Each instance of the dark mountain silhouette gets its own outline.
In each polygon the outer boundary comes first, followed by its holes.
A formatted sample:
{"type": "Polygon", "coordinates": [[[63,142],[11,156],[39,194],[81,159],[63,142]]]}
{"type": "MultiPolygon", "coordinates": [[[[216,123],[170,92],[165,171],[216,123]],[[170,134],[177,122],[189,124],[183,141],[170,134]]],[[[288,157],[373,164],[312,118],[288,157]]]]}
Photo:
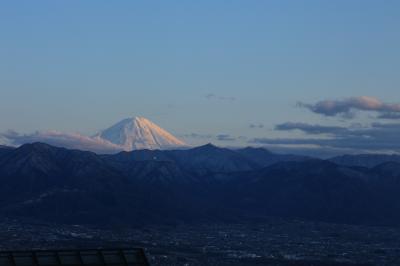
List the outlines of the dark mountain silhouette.
{"type": "Polygon", "coordinates": [[[124,193],[127,181],[125,177],[115,169],[109,166],[94,153],[53,147],[49,145],[40,143],[24,145],[8,153],[0,159],[0,182],[4,185],[0,186],[0,203],[8,210],[26,215],[54,216],[66,220],[74,216],[90,220],[100,214],[102,209],[120,208],[117,195],[124,193]]]}
{"type": "Polygon", "coordinates": [[[265,150],[249,148],[237,151],[207,145],[189,150],[161,151],[144,150],[101,156],[94,153],[53,147],[43,143],[35,143],[8,150],[0,158],[0,212],[4,215],[26,216],[69,223],[173,223],[181,221],[242,221],[277,216],[329,222],[361,224],[400,225],[400,201],[398,194],[400,187],[400,164],[391,162],[381,164],[373,168],[339,165],[330,161],[291,156],[284,156],[282,160],[270,165],[275,155],[265,150]]]}
{"type": "Polygon", "coordinates": [[[162,217],[164,221],[168,221],[172,215],[174,219],[191,219],[191,213],[197,215],[195,209],[190,208],[196,200],[197,191],[201,190],[202,186],[188,187],[193,184],[191,176],[186,174],[172,163],[147,161],[135,162],[125,165],[118,165],[107,162],[103,157],[90,152],[60,148],[41,143],[25,144],[0,158],[0,182],[4,185],[0,186],[0,208],[8,214],[32,216],[66,222],[70,221],[91,222],[127,222],[158,221],[162,217]],[[183,200],[190,195],[189,200],[183,200]]]}
{"type": "Polygon", "coordinates": [[[247,147],[245,148],[236,150],[236,153],[237,152],[244,156],[248,159],[255,162],[260,165],[265,167],[274,164],[278,162],[289,161],[302,161],[307,160],[312,158],[309,158],[311,157],[286,154],[275,154],[264,148],[259,148],[247,147]]]}
{"type": "Polygon", "coordinates": [[[380,164],[387,162],[396,162],[400,163],[400,155],[396,155],[376,154],[361,154],[357,155],[345,155],[332,158],[329,160],[331,161],[338,164],[342,165],[353,166],[358,166],[371,168],[379,165],[380,164]]]}
{"type": "Polygon", "coordinates": [[[6,154],[10,152],[13,148],[8,146],[0,145],[0,159],[1,157],[1,156],[6,154]]]}
{"type": "Polygon", "coordinates": [[[309,160],[302,162],[281,162],[261,170],[246,174],[242,173],[238,174],[240,181],[235,184],[230,201],[236,201],[238,206],[242,209],[251,210],[255,213],[260,213],[268,215],[345,223],[379,223],[375,205],[379,205],[379,198],[372,197],[369,176],[347,168],[342,167],[330,162],[321,160],[309,160]],[[240,193],[241,197],[235,197],[240,193]]]}
{"type": "Polygon", "coordinates": [[[0,149],[5,149],[9,150],[14,149],[13,147],[2,145],[0,145],[0,149]]]}
{"type": "Polygon", "coordinates": [[[103,156],[112,162],[125,162],[153,160],[154,161],[168,161],[176,163],[181,168],[188,172],[198,175],[204,175],[217,172],[224,172],[224,173],[240,171],[246,171],[260,168],[261,166],[252,160],[248,159],[235,151],[223,148],[219,148],[211,144],[206,145],[186,150],[168,150],[164,151],[158,150],[141,150],[129,152],[124,152],[114,155],[103,156]]]}

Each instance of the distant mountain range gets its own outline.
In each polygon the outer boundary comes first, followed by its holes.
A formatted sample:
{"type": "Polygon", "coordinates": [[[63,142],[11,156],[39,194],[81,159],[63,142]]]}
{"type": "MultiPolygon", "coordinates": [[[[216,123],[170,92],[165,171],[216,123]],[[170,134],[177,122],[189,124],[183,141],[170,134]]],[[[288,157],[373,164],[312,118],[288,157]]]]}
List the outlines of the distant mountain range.
{"type": "Polygon", "coordinates": [[[335,157],[331,159],[330,160],[335,163],[342,165],[353,166],[358,166],[371,168],[379,165],[380,164],[387,162],[395,162],[400,163],[400,155],[396,155],[394,154],[390,155],[382,154],[361,154],[357,155],[346,155],[335,157]]]}
{"type": "Polygon", "coordinates": [[[25,144],[18,148],[0,147],[0,211],[2,215],[34,217],[53,221],[69,223],[173,223],[183,221],[259,221],[269,216],[277,216],[339,223],[400,225],[400,164],[389,157],[378,165],[359,163],[366,156],[350,157],[358,164],[349,166],[343,159],[322,160],[300,156],[275,154],[261,148],[248,148],[233,150],[217,147],[210,144],[186,150],[138,150],[110,155],[98,155],[94,153],[55,147],[41,143],[25,144]]]}
{"type": "Polygon", "coordinates": [[[14,149],[14,148],[2,145],[0,145],[0,156],[1,158],[2,154],[6,154],[7,153],[13,149],[14,149]]]}

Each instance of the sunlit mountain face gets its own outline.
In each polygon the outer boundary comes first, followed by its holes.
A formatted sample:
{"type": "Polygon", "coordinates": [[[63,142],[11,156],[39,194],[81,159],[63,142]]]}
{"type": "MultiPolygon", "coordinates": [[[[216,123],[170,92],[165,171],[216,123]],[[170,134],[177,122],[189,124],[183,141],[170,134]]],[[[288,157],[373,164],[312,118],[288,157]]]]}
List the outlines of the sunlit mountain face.
{"type": "Polygon", "coordinates": [[[154,123],[147,119],[142,117],[134,117],[125,119],[112,126],[111,127],[100,132],[95,137],[112,143],[119,146],[125,151],[129,151],[141,149],[167,149],[185,147],[185,143],[174,136],[154,123]]]}

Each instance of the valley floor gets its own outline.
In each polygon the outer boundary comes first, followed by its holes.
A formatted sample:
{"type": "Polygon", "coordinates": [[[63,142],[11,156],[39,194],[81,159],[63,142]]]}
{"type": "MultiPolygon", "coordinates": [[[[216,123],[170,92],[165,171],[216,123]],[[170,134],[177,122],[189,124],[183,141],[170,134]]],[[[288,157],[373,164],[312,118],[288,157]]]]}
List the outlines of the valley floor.
{"type": "Polygon", "coordinates": [[[0,250],[15,249],[73,248],[122,247],[144,247],[152,265],[331,265],[400,265],[400,228],[376,227],[343,225],[276,219],[260,224],[213,224],[162,226],[150,226],[142,228],[128,229],[108,229],[77,225],[58,225],[29,220],[11,219],[2,218],[0,222],[0,250]]]}

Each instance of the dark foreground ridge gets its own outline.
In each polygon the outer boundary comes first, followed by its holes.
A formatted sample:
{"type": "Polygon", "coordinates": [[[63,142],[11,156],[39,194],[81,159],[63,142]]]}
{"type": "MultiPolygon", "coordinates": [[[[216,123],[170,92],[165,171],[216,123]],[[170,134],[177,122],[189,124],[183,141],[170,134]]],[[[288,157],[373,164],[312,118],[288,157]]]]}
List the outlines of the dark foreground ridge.
{"type": "Polygon", "coordinates": [[[231,150],[208,145],[187,150],[158,151],[142,150],[111,155],[98,155],[94,153],[54,147],[43,143],[26,144],[16,149],[0,148],[0,213],[12,217],[28,217],[63,223],[110,224],[175,224],[181,222],[260,222],[270,216],[350,224],[389,225],[400,226],[400,163],[387,161],[373,167],[350,166],[329,161],[291,155],[278,155],[263,149],[248,148],[239,150],[231,150]]]}

